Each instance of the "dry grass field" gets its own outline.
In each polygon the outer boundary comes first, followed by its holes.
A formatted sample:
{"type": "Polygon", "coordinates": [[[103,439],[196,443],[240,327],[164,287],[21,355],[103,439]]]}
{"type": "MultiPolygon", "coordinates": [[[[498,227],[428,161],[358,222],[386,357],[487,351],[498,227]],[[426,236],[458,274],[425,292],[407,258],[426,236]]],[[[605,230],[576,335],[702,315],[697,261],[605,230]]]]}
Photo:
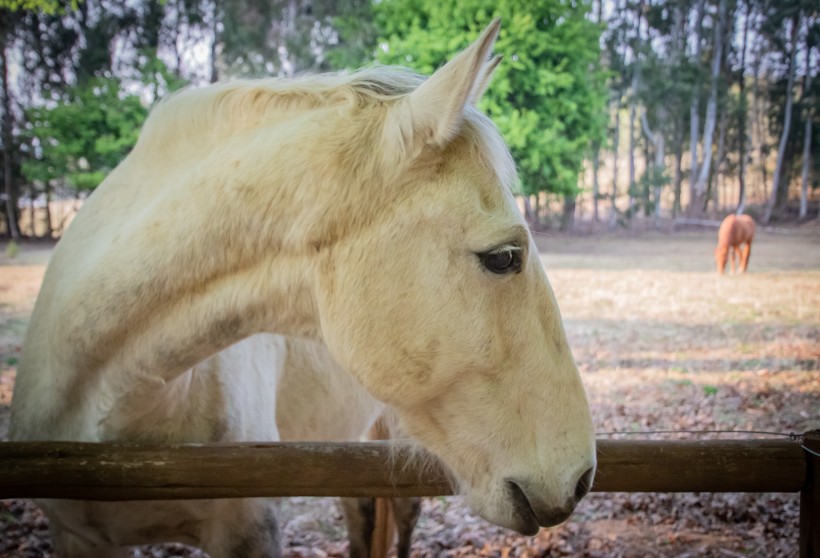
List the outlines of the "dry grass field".
{"type": "MultiPolygon", "coordinates": [[[[820,229],[811,226],[787,231],[760,233],[754,246],[748,275],[718,277],[713,268],[714,231],[598,236],[537,235],[542,258],[559,301],[570,342],[587,388],[599,433],[668,430],[759,430],[785,433],[820,428],[820,229]]],[[[491,556],[495,557],[576,556],[604,557],[685,556],[796,556],[798,497],[792,494],[594,494],[585,499],[570,522],[530,538],[514,536],[471,515],[456,497],[426,499],[413,548],[414,557],[491,556]]],[[[49,253],[47,248],[25,247],[15,259],[0,257],[0,440],[5,435],[11,390],[24,327],[49,253]]],[[[286,556],[346,556],[346,541],[340,512],[332,500],[299,498],[283,505],[286,556]]],[[[20,502],[0,501],[0,557],[45,556],[49,551],[44,520],[34,507],[20,502]]],[[[193,556],[199,554],[181,547],[142,548],[140,556],[193,556]]],[[[681,467],[697,467],[697,463],[682,463],[681,467]]]]}

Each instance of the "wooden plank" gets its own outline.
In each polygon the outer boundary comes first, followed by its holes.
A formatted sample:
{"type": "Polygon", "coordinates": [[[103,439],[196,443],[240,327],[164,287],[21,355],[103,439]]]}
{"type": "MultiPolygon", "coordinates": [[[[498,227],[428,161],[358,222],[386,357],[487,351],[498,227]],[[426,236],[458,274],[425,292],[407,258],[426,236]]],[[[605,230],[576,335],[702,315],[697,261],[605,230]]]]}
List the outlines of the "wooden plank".
{"type": "MultiPolygon", "coordinates": [[[[63,442],[0,442],[0,498],[58,498],[98,500],[195,499],[206,498],[316,496],[423,496],[452,494],[445,474],[435,466],[418,467],[418,462],[405,461],[400,452],[393,453],[389,442],[234,444],[160,446],[63,442]]],[[[806,475],[806,460],[798,442],[786,440],[682,441],[624,441],[602,440],[598,442],[598,470],[592,490],[602,492],[796,492],[802,489],[806,475]]]]}
{"type": "Polygon", "coordinates": [[[820,558],[820,430],[813,430],[805,434],[803,440],[807,469],[806,481],[801,491],[799,529],[799,558],[820,558]]]}
{"type": "Polygon", "coordinates": [[[598,441],[598,467],[592,491],[615,492],[795,492],[800,490],[806,474],[806,465],[797,441],[783,440],[662,441],[619,441],[598,441]]]}

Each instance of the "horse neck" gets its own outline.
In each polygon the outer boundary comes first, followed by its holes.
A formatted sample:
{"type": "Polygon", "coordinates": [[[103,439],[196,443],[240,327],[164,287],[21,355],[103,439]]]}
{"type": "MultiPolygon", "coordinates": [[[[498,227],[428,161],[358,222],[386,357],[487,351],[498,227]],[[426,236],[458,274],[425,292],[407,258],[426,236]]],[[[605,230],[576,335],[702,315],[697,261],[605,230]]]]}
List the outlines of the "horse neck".
{"type": "Polygon", "coordinates": [[[285,126],[280,134],[286,139],[278,144],[270,132],[250,130],[189,163],[165,167],[150,149],[135,150],[90,199],[64,239],[54,259],[44,289],[41,321],[60,325],[59,331],[49,333],[63,340],[63,348],[77,369],[128,368],[135,374],[172,377],[219,350],[251,334],[264,331],[286,334],[317,336],[318,322],[313,284],[324,246],[339,241],[345,227],[341,213],[325,190],[333,191],[333,184],[317,185],[323,178],[305,175],[305,168],[322,169],[321,161],[309,161],[310,149],[288,139],[294,128],[285,126]]]}

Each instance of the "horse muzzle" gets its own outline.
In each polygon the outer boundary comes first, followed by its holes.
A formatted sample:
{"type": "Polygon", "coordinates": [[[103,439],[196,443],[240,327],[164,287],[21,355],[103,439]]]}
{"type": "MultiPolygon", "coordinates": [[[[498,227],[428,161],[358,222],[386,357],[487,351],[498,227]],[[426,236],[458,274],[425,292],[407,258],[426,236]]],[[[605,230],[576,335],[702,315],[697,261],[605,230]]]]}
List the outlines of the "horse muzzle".
{"type": "Polygon", "coordinates": [[[547,500],[539,490],[526,481],[512,478],[505,479],[506,494],[512,504],[514,524],[509,527],[525,535],[531,536],[536,534],[540,527],[548,527],[560,524],[567,520],[574,510],[577,504],[590,490],[594,474],[594,467],[588,469],[578,478],[573,494],[558,505],[547,500]]]}

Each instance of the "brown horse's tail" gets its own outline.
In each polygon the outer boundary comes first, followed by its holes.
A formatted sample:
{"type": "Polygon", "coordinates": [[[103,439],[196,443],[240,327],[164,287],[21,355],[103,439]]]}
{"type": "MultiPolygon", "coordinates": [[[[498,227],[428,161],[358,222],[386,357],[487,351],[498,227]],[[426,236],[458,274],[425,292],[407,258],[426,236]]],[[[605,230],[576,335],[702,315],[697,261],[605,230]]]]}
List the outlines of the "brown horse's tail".
{"type": "MultiPolygon", "coordinates": [[[[396,532],[394,514],[392,503],[389,498],[375,498],[373,529],[371,537],[370,558],[386,558],[395,538],[396,532]]],[[[369,432],[368,438],[372,440],[385,440],[390,438],[390,432],[384,417],[378,419],[369,432]]]]}

